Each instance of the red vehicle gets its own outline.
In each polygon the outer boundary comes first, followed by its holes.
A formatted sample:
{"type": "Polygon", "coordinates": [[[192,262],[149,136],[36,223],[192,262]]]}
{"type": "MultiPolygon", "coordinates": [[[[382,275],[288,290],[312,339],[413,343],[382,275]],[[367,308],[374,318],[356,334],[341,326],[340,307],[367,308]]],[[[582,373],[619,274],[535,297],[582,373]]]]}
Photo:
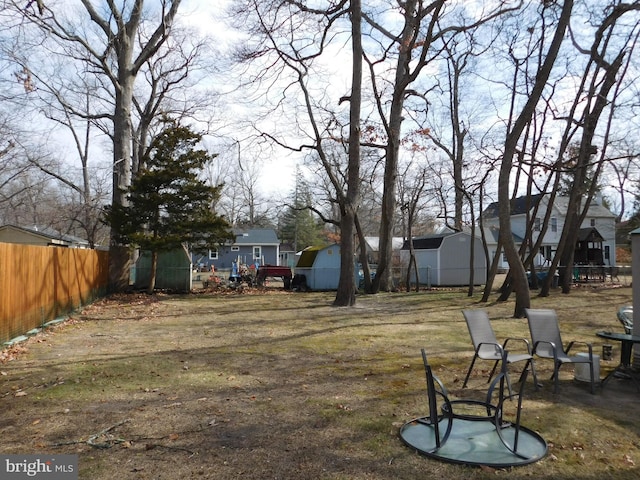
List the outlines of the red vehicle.
{"type": "Polygon", "coordinates": [[[258,286],[263,286],[265,281],[267,277],[279,277],[283,279],[284,287],[287,291],[291,288],[292,272],[290,267],[280,266],[266,265],[258,266],[258,270],[256,276],[256,282],[258,286]]]}

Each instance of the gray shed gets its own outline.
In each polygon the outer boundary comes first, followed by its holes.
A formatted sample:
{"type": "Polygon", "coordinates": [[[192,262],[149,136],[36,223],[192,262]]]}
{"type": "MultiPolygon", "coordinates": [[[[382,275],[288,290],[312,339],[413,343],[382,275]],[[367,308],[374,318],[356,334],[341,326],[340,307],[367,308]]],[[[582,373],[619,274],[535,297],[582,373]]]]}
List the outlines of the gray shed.
{"type": "MultiPolygon", "coordinates": [[[[413,242],[418,268],[420,283],[429,286],[465,286],[469,284],[470,250],[473,241],[474,255],[474,284],[481,284],[485,283],[487,268],[481,238],[472,238],[470,234],[463,232],[451,232],[414,238],[413,242]]],[[[409,244],[406,240],[401,252],[401,258],[404,266],[408,265],[409,255],[409,244]]]]}
{"type": "MultiPolygon", "coordinates": [[[[306,280],[306,286],[312,290],[337,290],[339,282],[340,274],[341,250],[339,244],[333,244],[325,247],[309,247],[302,251],[301,255],[294,270],[295,276],[304,275],[306,280]]],[[[357,283],[357,277],[353,280],[357,283]]],[[[356,268],[356,277],[358,273],[356,268]]]]}

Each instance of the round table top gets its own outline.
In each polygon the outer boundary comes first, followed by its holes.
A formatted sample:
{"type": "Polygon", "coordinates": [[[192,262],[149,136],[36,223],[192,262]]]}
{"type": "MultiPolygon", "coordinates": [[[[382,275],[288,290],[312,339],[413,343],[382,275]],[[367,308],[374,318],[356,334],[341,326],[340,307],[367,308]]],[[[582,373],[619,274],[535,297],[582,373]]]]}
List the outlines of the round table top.
{"type": "Polygon", "coordinates": [[[635,343],[640,343],[640,336],[617,332],[604,331],[600,331],[595,333],[599,337],[612,340],[623,341],[627,341],[635,343]]]}

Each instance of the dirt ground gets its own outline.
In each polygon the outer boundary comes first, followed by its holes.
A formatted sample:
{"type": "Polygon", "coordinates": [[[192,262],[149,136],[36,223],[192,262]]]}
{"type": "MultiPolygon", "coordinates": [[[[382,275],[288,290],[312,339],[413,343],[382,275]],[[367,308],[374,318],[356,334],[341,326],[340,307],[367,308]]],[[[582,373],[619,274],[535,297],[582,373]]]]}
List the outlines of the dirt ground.
{"type": "MultiPolygon", "coordinates": [[[[560,393],[554,395],[547,380],[539,391],[527,387],[523,423],[539,432],[549,443],[549,454],[542,462],[509,470],[480,469],[442,463],[417,455],[398,440],[398,427],[412,418],[426,413],[420,347],[427,347],[434,369],[455,396],[483,395],[489,365],[482,365],[473,375],[468,390],[460,388],[473,351],[460,309],[486,307],[499,337],[528,335],[525,320],[511,318],[513,302],[480,304],[456,289],[404,294],[361,296],[353,309],[332,308],[332,293],[292,293],[273,288],[265,290],[203,292],[182,296],[158,295],[129,295],[106,298],[72,316],[67,322],[6,351],[0,356],[0,453],[40,453],[79,454],[80,479],[289,479],[542,478],[637,478],[640,473],[640,415],[635,414],[640,396],[632,382],[615,379],[591,396],[585,383],[576,381],[570,368],[562,373],[560,393]]],[[[630,287],[602,288],[593,286],[543,299],[532,297],[533,306],[557,308],[566,340],[578,336],[591,342],[598,353],[602,342],[593,334],[598,330],[621,330],[614,315],[618,306],[631,301],[630,287]]],[[[615,366],[619,353],[615,345],[613,361],[601,361],[601,377],[615,366]]],[[[538,374],[546,380],[552,366],[539,361],[538,374]]]]}

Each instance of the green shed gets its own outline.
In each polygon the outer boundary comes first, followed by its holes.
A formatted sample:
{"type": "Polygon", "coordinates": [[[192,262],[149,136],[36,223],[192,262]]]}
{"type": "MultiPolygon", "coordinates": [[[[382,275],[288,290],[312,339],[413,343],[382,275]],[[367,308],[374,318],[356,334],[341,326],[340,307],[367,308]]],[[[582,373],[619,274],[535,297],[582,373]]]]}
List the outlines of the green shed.
{"type": "MultiPolygon", "coordinates": [[[[192,269],[191,258],[185,246],[171,251],[159,253],[155,288],[187,292],[191,290],[192,286],[192,277],[191,273],[192,269]]],[[[143,250],[135,264],[134,284],[136,288],[146,288],[149,283],[151,271],[151,253],[143,250]]]]}

